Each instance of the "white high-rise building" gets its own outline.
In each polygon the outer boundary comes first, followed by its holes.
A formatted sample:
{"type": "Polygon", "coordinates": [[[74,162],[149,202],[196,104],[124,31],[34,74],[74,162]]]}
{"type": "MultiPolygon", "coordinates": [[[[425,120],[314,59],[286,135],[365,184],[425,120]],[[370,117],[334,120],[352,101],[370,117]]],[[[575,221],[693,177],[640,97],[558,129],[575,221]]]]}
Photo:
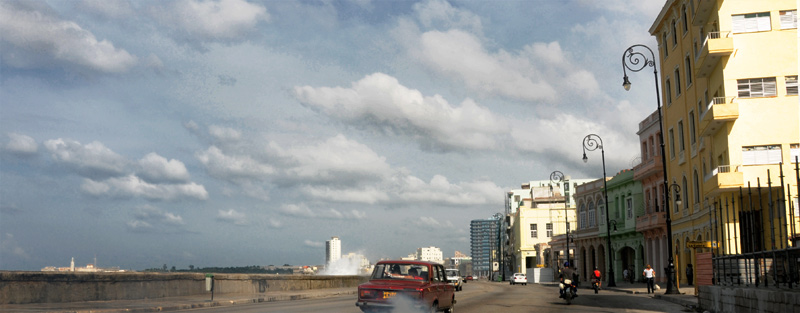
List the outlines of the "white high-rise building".
{"type": "Polygon", "coordinates": [[[417,259],[421,261],[425,261],[434,262],[442,264],[443,262],[443,256],[442,251],[438,248],[432,246],[425,248],[417,248],[417,259]]]}
{"type": "Polygon", "coordinates": [[[330,241],[326,241],[326,264],[330,264],[330,263],[340,259],[341,257],[341,242],[338,237],[333,236],[330,241]]]}

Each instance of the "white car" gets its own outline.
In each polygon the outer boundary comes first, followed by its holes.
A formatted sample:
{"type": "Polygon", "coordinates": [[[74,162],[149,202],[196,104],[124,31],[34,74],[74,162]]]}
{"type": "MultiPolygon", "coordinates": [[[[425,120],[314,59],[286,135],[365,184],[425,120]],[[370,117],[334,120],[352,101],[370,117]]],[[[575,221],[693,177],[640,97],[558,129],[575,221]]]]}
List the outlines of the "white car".
{"type": "Polygon", "coordinates": [[[447,279],[450,284],[454,286],[455,290],[455,291],[459,291],[463,289],[463,281],[459,273],[459,269],[447,269],[445,270],[447,278],[447,279]]]}
{"type": "Polygon", "coordinates": [[[510,283],[511,285],[518,284],[527,285],[527,278],[525,274],[523,273],[515,273],[512,277],[510,283]]]}

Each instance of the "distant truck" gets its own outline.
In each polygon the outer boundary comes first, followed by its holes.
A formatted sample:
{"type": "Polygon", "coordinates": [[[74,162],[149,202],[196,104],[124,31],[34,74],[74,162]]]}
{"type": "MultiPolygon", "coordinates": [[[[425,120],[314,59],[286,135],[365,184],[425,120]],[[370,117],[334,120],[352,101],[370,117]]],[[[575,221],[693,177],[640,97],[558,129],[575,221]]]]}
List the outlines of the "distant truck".
{"type": "Polygon", "coordinates": [[[463,281],[458,269],[446,269],[446,274],[448,282],[452,285],[453,285],[456,291],[461,291],[463,288],[463,281]]]}

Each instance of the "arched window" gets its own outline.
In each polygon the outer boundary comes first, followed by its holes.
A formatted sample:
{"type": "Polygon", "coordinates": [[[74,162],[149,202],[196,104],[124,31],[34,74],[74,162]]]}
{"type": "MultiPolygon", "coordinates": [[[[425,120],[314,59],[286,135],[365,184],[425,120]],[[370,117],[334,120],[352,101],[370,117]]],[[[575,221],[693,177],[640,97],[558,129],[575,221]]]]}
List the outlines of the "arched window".
{"type": "Polygon", "coordinates": [[[580,217],[579,227],[582,229],[584,229],[588,227],[586,217],[587,219],[586,209],[585,204],[581,204],[580,207],[579,211],[580,217]]]}
{"type": "Polygon", "coordinates": [[[674,48],[677,44],[677,25],[675,20],[673,19],[671,23],[672,37],[672,45],[674,48]]]}
{"type": "Polygon", "coordinates": [[[683,33],[685,34],[688,30],[688,25],[687,10],[685,5],[683,5],[682,8],[682,19],[683,33]]]}
{"type": "Polygon", "coordinates": [[[592,227],[596,226],[595,210],[595,206],[594,201],[590,201],[588,207],[588,220],[589,226],[587,227],[592,227]]]}

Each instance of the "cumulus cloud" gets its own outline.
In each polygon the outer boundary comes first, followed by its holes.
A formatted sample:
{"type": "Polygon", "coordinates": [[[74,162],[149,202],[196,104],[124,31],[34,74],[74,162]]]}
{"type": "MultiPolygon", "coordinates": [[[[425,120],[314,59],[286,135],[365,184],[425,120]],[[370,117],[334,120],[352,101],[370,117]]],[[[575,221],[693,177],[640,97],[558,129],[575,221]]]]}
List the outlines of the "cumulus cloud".
{"type": "Polygon", "coordinates": [[[26,260],[31,259],[29,252],[19,245],[15,239],[13,234],[9,233],[5,233],[0,240],[0,251],[3,255],[12,256],[26,260]]]}
{"type": "Polygon", "coordinates": [[[376,187],[340,188],[313,186],[304,186],[300,189],[303,193],[316,199],[325,199],[333,202],[356,203],[370,204],[381,203],[386,203],[390,198],[387,192],[376,187]]]}
{"type": "Polygon", "coordinates": [[[309,240],[307,238],[304,242],[304,245],[308,247],[316,248],[320,248],[325,246],[326,245],[322,242],[309,240]]]}
{"type": "Polygon", "coordinates": [[[437,219],[432,217],[424,216],[416,218],[412,218],[408,220],[409,223],[418,227],[422,229],[430,230],[434,230],[444,228],[454,228],[453,224],[449,221],[441,222],[437,219]]]}
{"type": "Polygon", "coordinates": [[[85,179],[81,186],[81,190],[86,193],[93,196],[105,196],[125,198],[130,197],[139,197],[150,200],[159,201],[166,201],[184,199],[191,199],[206,200],[208,197],[208,193],[203,185],[192,182],[181,184],[155,184],[149,183],[132,174],[122,177],[114,177],[101,181],[97,181],[90,179],[85,179]]]}
{"type": "Polygon", "coordinates": [[[511,134],[516,146],[519,150],[543,154],[548,154],[557,158],[579,160],[580,156],[580,147],[585,136],[591,134],[597,134],[602,138],[606,147],[613,147],[614,151],[628,151],[628,154],[613,153],[607,155],[606,159],[626,167],[631,157],[638,155],[638,148],[635,142],[629,141],[630,134],[618,128],[611,128],[597,122],[591,117],[585,118],[565,113],[561,113],[541,119],[537,118],[516,124],[511,134]],[[537,136],[534,134],[553,134],[559,132],[559,136],[537,136]],[[571,125],[565,128],[564,125],[571,125]],[[564,144],[568,142],[573,144],[564,144]]]}
{"type": "Polygon", "coordinates": [[[138,161],[139,167],[138,176],[147,181],[156,183],[161,182],[187,182],[189,179],[189,174],[185,166],[181,161],[173,159],[169,160],[155,153],[150,153],[138,161]]]}
{"type": "Polygon", "coordinates": [[[414,4],[413,8],[416,16],[422,25],[428,28],[441,28],[448,29],[453,28],[470,30],[471,32],[478,33],[482,31],[483,26],[479,16],[471,12],[454,8],[451,4],[446,1],[440,0],[432,0],[414,4]]]}
{"type": "Polygon", "coordinates": [[[217,1],[211,0],[182,0],[164,3],[169,4],[162,7],[154,7],[151,12],[156,19],[163,25],[172,29],[177,38],[188,35],[189,38],[178,38],[182,40],[195,41],[234,41],[244,39],[245,35],[254,31],[256,25],[262,21],[269,21],[270,16],[265,7],[242,0],[221,0],[217,1]]]}
{"type": "Polygon", "coordinates": [[[180,232],[184,231],[184,227],[185,223],[180,215],[168,212],[155,207],[147,205],[135,209],[132,214],[132,219],[127,224],[128,230],[135,232],[154,232],[167,233],[180,232]]]}
{"type": "Polygon", "coordinates": [[[218,210],[218,213],[216,219],[223,222],[229,223],[240,226],[243,226],[248,224],[247,218],[245,214],[232,209],[229,210],[218,210]]]}
{"type": "Polygon", "coordinates": [[[76,6],[84,11],[110,19],[120,19],[132,16],[134,14],[134,10],[129,0],[82,0],[76,3],[76,6]]]}
{"type": "Polygon", "coordinates": [[[347,138],[340,134],[317,144],[292,146],[284,148],[273,142],[269,143],[272,153],[288,166],[283,172],[286,179],[306,183],[322,183],[355,184],[360,182],[377,180],[390,175],[391,169],[384,157],[380,156],[367,146],[347,138]]]}
{"type": "Polygon", "coordinates": [[[209,133],[215,140],[228,142],[229,141],[238,141],[241,137],[241,132],[235,129],[231,128],[214,125],[210,125],[209,128],[209,133]]]}
{"type": "Polygon", "coordinates": [[[366,212],[356,210],[352,210],[343,212],[333,208],[324,208],[316,210],[317,211],[311,209],[305,204],[296,205],[294,204],[289,204],[281,207],[278,211],[282,215],[294,217],[319,219],[340,220],[357,220],[366,218],[366,212]]]}
{"type": "Polygon", "coordinates": [[[407,88],[399,83],[397,79],[382,73],[375,73],[353,83],[350,88],[336,87],[323,87],[299,86],[294,88],[295,97],[304,104],[320,111],[329,116],[345,122],[361,125],[389,133],[398,133],[405,134],[419,141],[422,146],[432,145],[442,150],[463,149],[490,149],[496,147],[496,136],[503,134],[507,131],[506,122],[486,108],[480,106],[470,99],[464,100],[460,106],[452,106],[441,95],[425,96],[419,91],[407,88]]]}
{"type": "Polygon", "coordinates": [[[125,158],[117,154],[99,142],[95,141],[88,144],[84,145],[77,141],[59,138],[45,141],[43,145],[57,163],[63,164],[74,169],[80,175],[94,179],[111,177],[123,175],[129,163],[125,158]]]}
{"type": "Polygon", "coordinates": [[[123,49],[116,48],[113,43],[106,40],[98,40],[91,32],[84,29],[77,23],[59,18],[46,4],[27,1],[1,1],[0,6],[0,31],[3,35],[0,39],[0,54],[2,58],[3,64],[17,68],[55,68],[59,67],[74,68],[106,73],[115,73],[124,72],[137,63],[137,58],[123,49]]]}
{"type": "Polygon", "coordinates": [[[22,157],[31,156],[35,155],[38,151],[38,145],[36,141],[31,137],[26,135],[15,133],[8,133],[9,140],[4,147],[4,150],[12,154],[22,157]]]}
{"type": "Polygon", "coordinates": [[[428,183],[414,176],[406,176],[398,178],[399,187],[397,196],[399,200],[408,203],[429,203],[454,206],[465,205],[498,204],[503,200],[497,194],[503,194],[503,189],[492,182],[479,180],[470,182],[464,182],[457,184],[450,183],[446,177],[439,175],[435,175],[428,183]]]}
{"type": "Polygon", "coordinates": [[[215,146],[211,146],[207,150],[196,153],[196,156],[212,176],[233,182],[240,182],[250,180],[264,180],[276,171],[273,167],[255,160],[248,155],[230,155],[226,154],[219,148],[215,146]]]}
{"type": "Polygon", "coordinates": [[[283,227],[283,223],[279,220],[275,218],[269,218],[267,221],[267,227],[275,229],[278,229],[283,227]]]}

